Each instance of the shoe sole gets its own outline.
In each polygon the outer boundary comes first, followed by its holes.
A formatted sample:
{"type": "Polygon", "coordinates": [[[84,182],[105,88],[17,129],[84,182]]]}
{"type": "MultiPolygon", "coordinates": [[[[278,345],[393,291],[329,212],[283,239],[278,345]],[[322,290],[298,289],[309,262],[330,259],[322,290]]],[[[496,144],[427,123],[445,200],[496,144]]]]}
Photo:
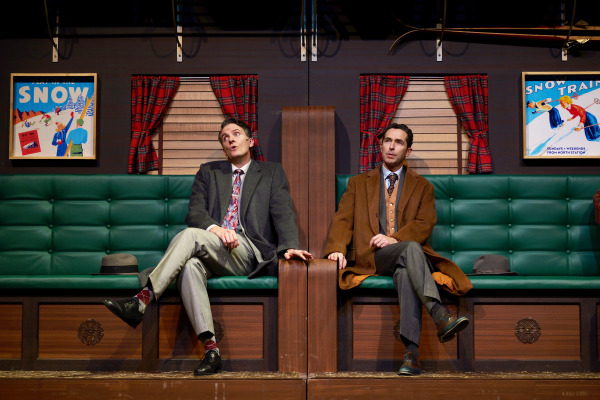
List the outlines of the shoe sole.
{"type": "Polygon", "coordinates": [[[214,371],[216,372],[198,372],[194,371],[194,375],[197,376],[205,376],[217,374],[223,372],[223,366],[221,366],[214,371]]]}
{"type": "Polygon", "coordinates": [[[125,319],[120,315],[119,314],[119,310],[116,309],[111,303],[106,300],[104,300],[104,305],[116,316],[128,325],[134,329],[143,321],[141,320],[140,320],[136,322],[132,322],[128,321],[125,319]]]}
{"type": "Polygon", "coordinates": [[[198,373],[194,372],[194,375],[197,376],[208,376],[223,372],[222,371],[222,369],[219,369],[214,372],[208,373],[198,373]]]}
{"type": "Polygon", "coordinates": [[[420,371],[414,372],[404,371],[400,371],[399,370],[398,375],[403,376],[413,376],[420,375],[421,373],[420,371]]]}
{"type": "Polygon", "coordinates": [[[442,336],[440,337],[439,338],[440,343],[444,343],[454,339],[457,333],[467,327],[469,323],[469,321],[466,317],[462,317],[457,320],[457,322],[452,329],[451,329],[442,336]]]}

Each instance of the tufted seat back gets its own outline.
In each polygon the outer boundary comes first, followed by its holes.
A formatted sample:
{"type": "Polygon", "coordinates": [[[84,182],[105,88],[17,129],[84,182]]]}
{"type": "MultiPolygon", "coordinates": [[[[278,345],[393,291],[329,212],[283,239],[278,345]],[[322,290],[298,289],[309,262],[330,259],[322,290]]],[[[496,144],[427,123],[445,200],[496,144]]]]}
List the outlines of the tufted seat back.
{"type": "MultiPolygon", "coordinates": [[[[600,277],[600,227],[595,223],[592,198],[600,186],[600,176],[532,175],[479,175],[457,176],[432,175],[425,177],[435,186],[436,208],[438,220],[429,242],[436,251],[458,264],[465,273],[471,273],[474,261],[479,256],[485,254],[500,254],[509,258],[511,270],[519,273],[519,277],[508,277],[495,280],[526,282],[530,276],[543,276],[565,281],[564,277],[600,277]]],[[[336,179],[336,198],[338,203],[345,189],[350,175],[338,175],[336,179]]]]}
{"type": "Polygon", "coordinates": [[[160,259],[172,238],[184,228],[193,176],[74,175],[15,175],[0,177],[0,255],[1,275],[70,275],[98,273],[102,257],[110,253],[126,252],[136,256],[140,270],[155,265],[160,259]]]}

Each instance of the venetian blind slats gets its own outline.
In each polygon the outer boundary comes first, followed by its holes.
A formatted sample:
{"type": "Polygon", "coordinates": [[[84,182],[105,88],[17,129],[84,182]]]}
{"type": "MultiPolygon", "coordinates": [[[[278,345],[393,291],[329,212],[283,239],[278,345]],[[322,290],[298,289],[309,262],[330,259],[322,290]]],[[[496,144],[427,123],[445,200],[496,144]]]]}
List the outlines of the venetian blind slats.
{"type": "Polygon", "coordinates": [[[468,146],[468,138],[461,128],[444,87],[443,77],[411,77],[407,91],[394,117],[394,122],[403,123],[409,126],[414,134],[414,141],[412,154],[407,158],[407,164],[415,169],[417,173],[425,175],[436,174],[453,174],[466,173],[466,161],[468,146]]]}
{"type": "MultiPolygon", "coordinates": [[[[420,174],[466,174],[466,160],[469,142],[460,125],[446,93],[442,77],[411,77],[407,91],[394,117],[394,122],[405,123],[414,131],[413,152],[406,162],[420,174]],[[459,153],[462,160],[459,164],[459,153]],[[459,141],[459,129],[461,137],[459,141]]],[[[162,122],[162,142],[157,133],[153,138],[154,146],[162,157],[162,174],[195,174],[201,163],[225,158],[217,138],[217,134],[224,116],[208,80],[196,81],[187,81],[183,80],[167,114],[162,122]]]]}
{"type": "Polygon", "coordinates": [[[224,159],[222,148],[217,139],[217,134],[224,117],[217,99],[213,92],[209,81],[207,79],[196,81],[181,81],[179,88],[162,123],[162,142],[156,134],[153,143],[162,155],[162,175],[194,175],[201,164],[210,161],[224,159]]]}

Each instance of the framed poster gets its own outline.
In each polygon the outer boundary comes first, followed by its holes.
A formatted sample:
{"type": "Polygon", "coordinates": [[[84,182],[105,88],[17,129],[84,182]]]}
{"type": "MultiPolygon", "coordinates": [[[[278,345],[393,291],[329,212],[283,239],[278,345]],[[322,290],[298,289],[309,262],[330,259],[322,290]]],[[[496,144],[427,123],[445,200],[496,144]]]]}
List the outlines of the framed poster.
{"type": "Polygon", "coordinates": [[[600,72],[522,72],[523,138],[523,157],[551,159],[556,158],[600,158],[600,72]]]}
{"type": "Polygon", "coordinates": [[[97,74],[28,74],[12,73],[11,78],[10,111],[11,110],[9,159],[96,159],[96,108],[97,74]]]}

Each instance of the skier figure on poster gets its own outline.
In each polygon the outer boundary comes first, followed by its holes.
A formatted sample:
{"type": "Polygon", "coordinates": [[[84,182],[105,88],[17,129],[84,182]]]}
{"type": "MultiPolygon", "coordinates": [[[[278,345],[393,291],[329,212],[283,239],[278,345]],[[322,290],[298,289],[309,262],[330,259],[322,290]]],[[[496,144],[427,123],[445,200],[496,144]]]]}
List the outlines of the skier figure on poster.
{"type": "Polygon", "coordinates": [[[575,130],[576,131],[584,130],[587,141],[593,141],[600,138],[600,126],[598,125],[598,121],[596,117],[581,106],[574,104],[571,97],[566,95],[559,98],[559,104],[573,116],[566,121],[570,121],[579,116],[579,122],[575,130]]]}
{"type": "Polygon", "coordinates": [[[56,132],[52,141],[52,145],[57,147],[57,152],[56,156],[61,157],[65,155],[67,148],[67,143],[66,139],[67,133],[73,121],[74,117],[73,111],[71,114],[71,118],[66,126],[66,128],[62,122],[56,122],[57,128],[56,132]]]}
{"type": "Polygon", "coordinates": [[[556,107],[551,106],[549,103],[553,100],[549,98],[537,102],[531,101],[527,102],[527,107],[535,110],[531,113],[539,113],[548,111],[549,115],[549,122],[552,129],[554,129],[562,127],[564,122],[561,117],[559,111],[556,107]]]}
{"type": "Polygon", "coordinates": [[[80,118],[76,122],[77,128],[69,132],[66,142],[70,144],[69,148],[70,150],[70,156],[83,157],[83,144],[88,142],[87,141],[88,134],[87,130],[83,129],[84,120],[80,118]]]}

